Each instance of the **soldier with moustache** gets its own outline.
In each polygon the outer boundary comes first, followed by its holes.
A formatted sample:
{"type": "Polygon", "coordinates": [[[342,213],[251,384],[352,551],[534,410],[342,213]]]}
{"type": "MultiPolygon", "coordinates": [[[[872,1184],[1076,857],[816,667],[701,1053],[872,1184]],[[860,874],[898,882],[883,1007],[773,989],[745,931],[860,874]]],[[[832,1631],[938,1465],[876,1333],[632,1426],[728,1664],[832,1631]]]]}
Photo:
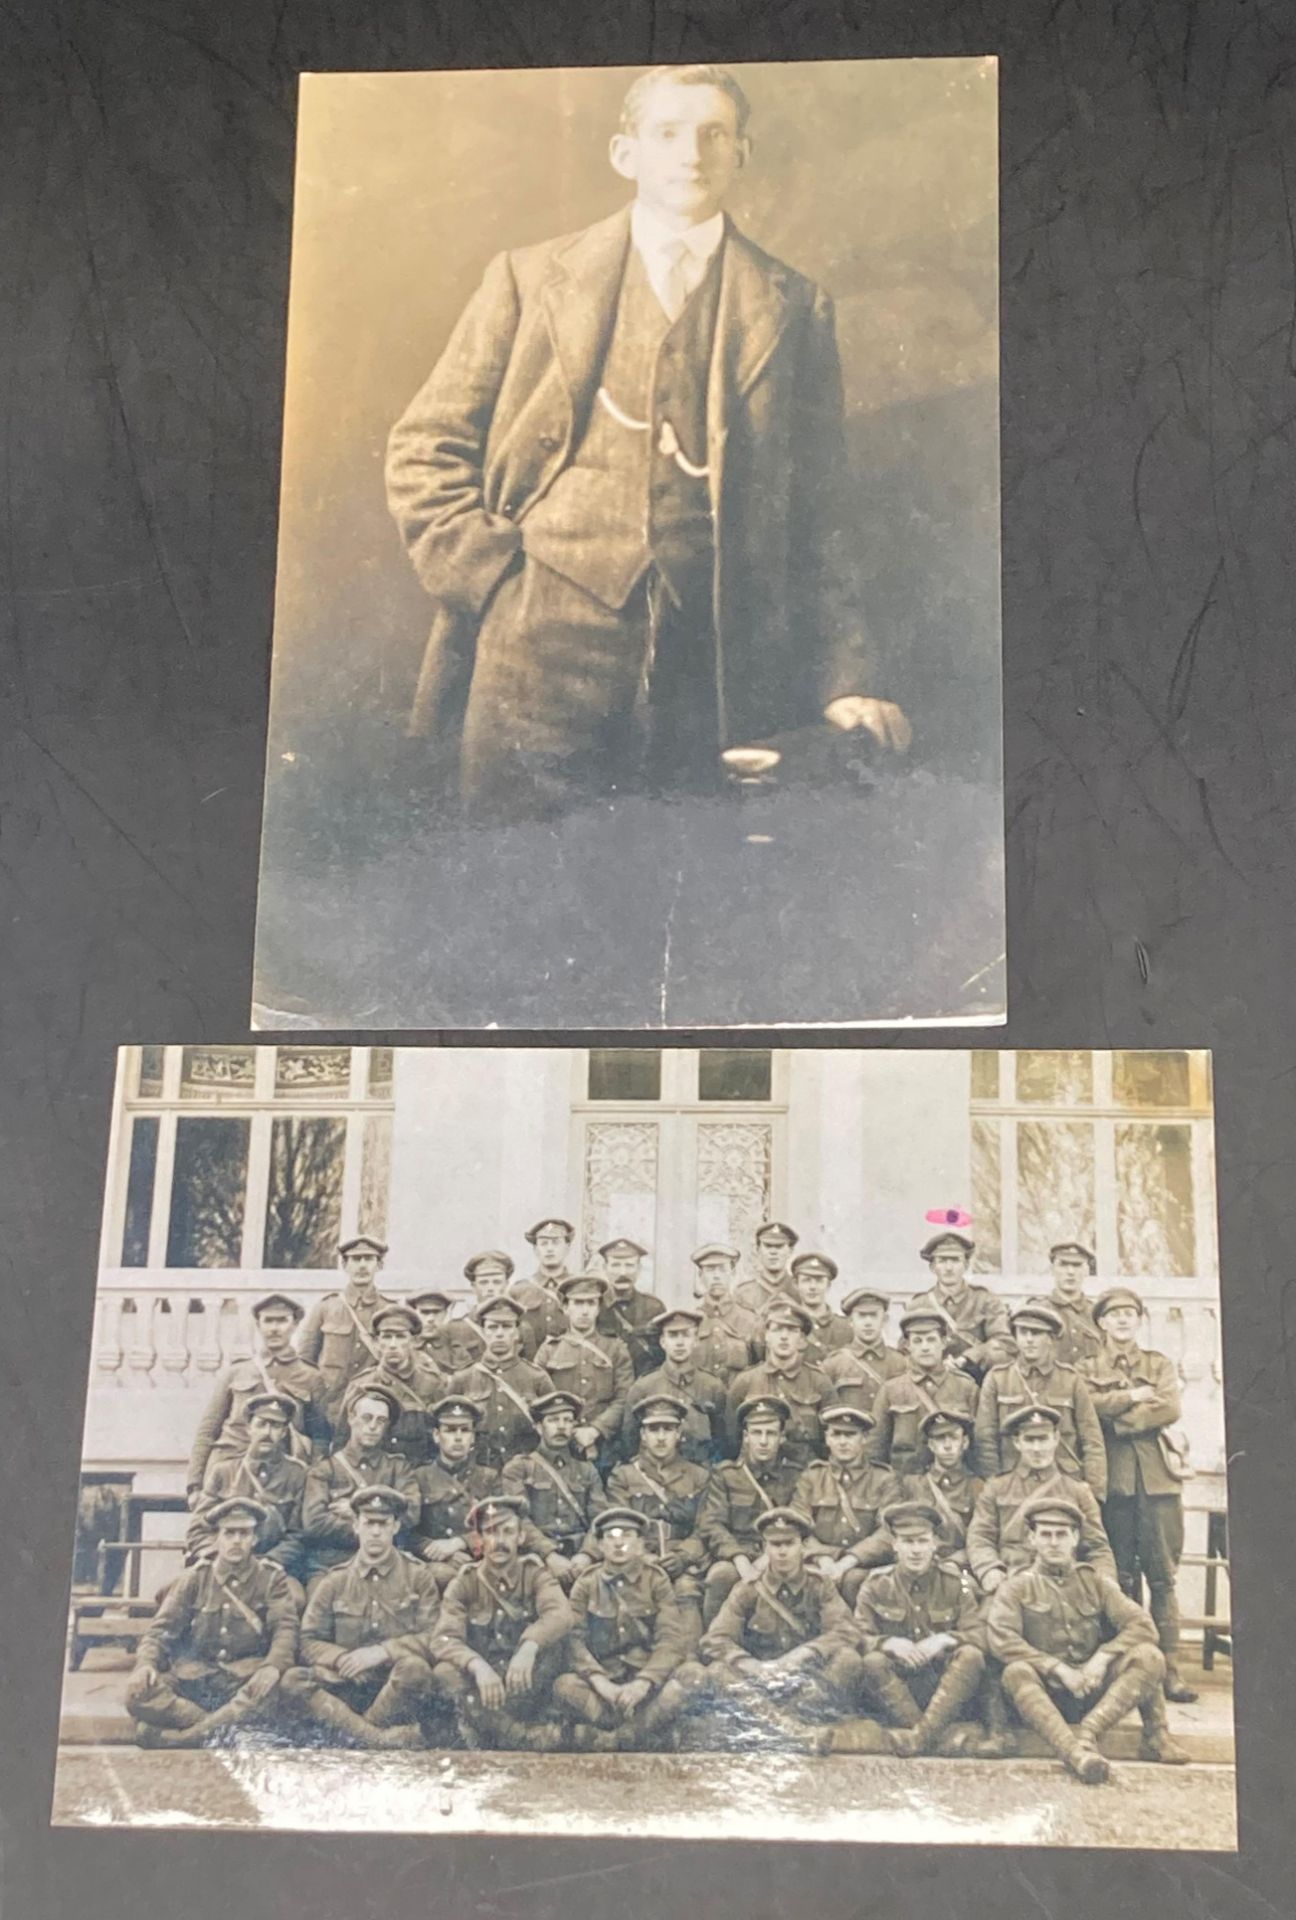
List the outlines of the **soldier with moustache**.
{"type": "Polygon", "coordinates": [[[577,1451],[573,1440],[583,1418],[580,1400],[573,1394],[559,1389],[532,1402],[531,1417],[540,1441],[531,1452],[516,1455],[505,1464],[501,1477],[501,1491],[522,1502],[534,1532],[528,1537],[524,1529],[524,1546],[540,1554],[547,1568],[566,1590],[591,1561],[585,1545],[595,1517],[609,1504],[603,1482],[594,1465],[577,1451]]]}
{"type": "Polygon", "coordinates": [[[598,1332],[622,1340],[629,1352],[634,1375],[637,1379],[660,1366],[661,1356],[655,1332],[657,1319],[664,1310],[664,1302],[639,1286],[640,1271],[648,1250],[632,1239],[622,1236],[607,1241],[598,1249],[609,1289],[597,1322],[598,1332]]]}
{"type": "MultiPolygon", "coordinates": [[[[951,1224],[929,1237],[920,1250],[920,1258],[929,1265],[934,1285],[914,1295],[910,1306],[939,1305],[952,1326],[949,1362],[979,1383],[990,1367],[1010,1361],[1014,1352],[1007,1305],[984,1286],[968,1282],[967,1273],[976,1245],[959,1224],[951,1224]]],[[[946,1217],[957,1223],[968,1218],[951,1208],[946,1217]]]]}
{"type": "Polygon", "coordinates": [[[783,1400],[789,1407],[789,1420],[784,1439],[784,1455],[800,1468],[823,1453],[820,1408],[833,1397],[831,1383],[823,1372],[806,1360],[805,1350],[811,1327],[810,1317],[799,1303],[779,1300],[766,1311],[763,1329],[765,1356],[762,1361],[735,1378],[727,1397],[727,1423],[731,1450],[736,1451],[739,1439],[737,1413],[743,1402],[756,1395],[771,1395],[783,1400]]]}
{"type": "Polygon", "coordinates": [[[635,1380],[628,1392],[622,1428],[622,1452],[632,1452],[638,1437],[636,1411],[645,1399],[666,1395],[677,1399],[688,1408],[680,1440],[680,1451],[686,1459],[708,1466],[726,1451],[726,1389],[722,1379],[697,1365],[694,1358],[702,1315],[690,1308],[670,1308],[657,1315],[652,1327],[665,1359],[661,1366],[635,1380]]]}
{"type": "Polygon", "coordinates": [[[736,1376],[755,1362],[760,1332],[759,1316],[735,1300],[734,1291],[740,1254],[737,1248],[724,1243],[708,1243],[696,1249],[690,1258],[696,1270],[695,1296],[701,1317],[695,1356],[697,1366],[721,1379],[727,1388],[736,1376]]]}
{"type": "Polygon", "coordinates": [[[614,1455],[633,1375],[629,1351],[621,1339],[597,1331],[598,1318],[606,1302],[608,1283],[601,1275],[569,1275],[557,1285],[564,1313],[563,1331],[541,1344],[535,1363],[549,1375],[555,1388],[574,1396],[582,1410],[574,1435],[574,1444],[579,1451],[605,1465],[614,1455]]]}
{"type": "Polygon", "coordinates": [[[924,1450],[922,1421],[936,1411],[954,1412],[975,1419],[978,1387],[967,1373],[949,1366],[946,1352],[956,1336],[949,1318],[940,1307],[922,1301],[913,1303],[900,1317],[901,1340],[906,1362],[905,1371],[887,1380],[873,1401],[876,1426],[872,1450],[876,1459],[902,1476],[918,1471],[924,1450]]]}
{"type": "Polygon", "coordinates": [[[1062,1320],[1046,1302],[1030,1301],[1012,1311],[1010,1325],[1018,1351],[1011,1361],[988,1370],[981,1386],[976,1418],[973,1459],[983,1477],[1007,1470],[1013,1463],[1014,1447],[1009,1422],[1024,1405],[1051,1405],[1059,1415],[1059,1461],[1064,1470],[1085,1479],[1099,1501],[1106,1495],[1107,1463],[1102,1431],[1089,1391],[1077,1370],[1056,1360],[1056,1343],[1063,1330],[1062,1320]]]}
{"type": "Polygon", "coordinates": [[[448,1394],[469,1398],[480,1409],[476,1448],[478,1463],[500,1470],[507,1459],[534,1446],[535,1432],[530,1413],[531,1402],[555,1389],[549,1373],[521,1358],[520,1345],[523,1308],[509,1296],[496,1298],[478,1312],[478,1322],[485,1343],[481,1357],[469,1367],[450,1378],[448,1394]]]}
{"type": "Polygon", "coordinates": [[[378,1363],[379,1355],[373,1324],[376,1313],[397,1303],[379,1290],[376,1279],[388,1250],[385,1241],[368,1234],[358,1234],[339,1245],[338,1260],[346,1277],[343,1289],[326,1294],[310,1308],[296,1341],[300,1357],[317,1367],[323,1379],[326,1410],[334,1429],[338,1427],[345,1393],[354,1376],[378,1363]]]}
{"type": "Polygon", "coordinates": [[[302,1507],[307,1468],[289,1453],[288,1438],[298,1404],[291,1395],[273,1392],[250,1396],[243,1409],[248,1433],[247,1447],[239,1457],[215,1457],[211,1462],[186,1535],[185,1552],[187,1565],[207,1559],[217,1550],[218,1540],[211,1516],[225,1509],[231,1497],[251,1497],[264,1512],[256,1543],[256,1553],[273,1560],[296,1582],[305,1579],[306,1550],[302,1534],[302,1507]]]}
{"type": "Polygon", "coordinates": [[[219,1374],[195,1433],[186,1474],[186,1490],[192,1508],[203,1485],[210,1461],[221,1458],[238,1458],[246,1449],[248,1438],[246,1411],[249,1398],[267,1393],[288,1394],[294,1403],[292,1452],[306,1461],[327,1451],[332,1435],[324,1380],[318,1369],[300,1357],[293,1344],[293,1332],[305,1315],[300,1303],[283,1293],[271,1293],[255,1301],[250,1311],[256,1327],[256,1353],[234,1361],[219,1374]]]}
{"type": "Polygon", "coordinates": [[[876,1397],[886,1381],[907,1371],[905,1356],[887,1345],[883,1336],[890,1303],[887,1295],[865,1285],[852,1290],[842,1301],[842,1312],[850,1332],[850,1343],[838,1345],[823,1359],[823,1370],[833,1385],[836,1399],[860,1406],[864,1412],[873,1413],[876,1397]]]}
{"type": "Polygon", "coordinates": [[[391,1435],[401,1410],[393,1395],[374,1386],[351,1397],[346,1440],[336,1451],[314,1463],[307,1471],[302,1503],[302,1531],[305,1550],[304,1578],[309,1589],[322,1574],[353,1559],[359,1545],[352,1502],[356,1492],[381,1485],[398,1492],[405,1507],[401,1533],[408,1533],[419,1520],[419,1494],[409,1461],[391,1445],[391,1435]]]}
{"type": "Polygon", "coordinates": [[[1059,1457],[1060,1411],[1054,1406],[1043,1404],[1020,1407],[1007,1423],[1015,1457],[1011,1470],[988,1479],[979,1494],[968,1530],[968,1564],[981,1592],[991,1595],[1010,1573],[1029,1565],[1033,1554],[1024,1518],[1031,1502],[1052,1495],[1073,1503],[1080,1516],[1079,1559],[1114,1579],[1116,1570],[1098,1502],[1087,1483],[1064,1468],[1059,1457]]]}
{"type": "Polygon", "coordinates": [[[735,1585],[760,1577],[763,1548],[756,1521],[760,1514],[791,1503],[800,1469],[784,1452],[783,1436],[792,1412],[787,1402],[774,1394],[756,1394],[741,1402],[735,1413],[741,1444],[736,1461],[719,1463],[712,1471],[698,1511],[698,1527],[711,1562],[704,1577],[703,1620],[708,1626],[735,1585]]]}

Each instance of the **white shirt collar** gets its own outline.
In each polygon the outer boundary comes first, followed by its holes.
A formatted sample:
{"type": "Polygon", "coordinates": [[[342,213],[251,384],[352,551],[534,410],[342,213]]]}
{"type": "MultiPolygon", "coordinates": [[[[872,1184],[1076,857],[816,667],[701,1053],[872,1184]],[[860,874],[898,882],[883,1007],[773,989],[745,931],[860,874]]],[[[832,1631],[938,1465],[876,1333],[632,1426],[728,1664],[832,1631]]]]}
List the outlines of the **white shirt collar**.
{"type": "Polygon", "coordinates": [[[706,221],[679,232],[665,225],[659,216],[637,199],[631,206],[631,235],[636,248],[644,257],[660,257],[664,249],[681,240],[697,263],[705,265],[717,250],[724,236],[725,218],[723,212],[718,212],[706,221]]]}

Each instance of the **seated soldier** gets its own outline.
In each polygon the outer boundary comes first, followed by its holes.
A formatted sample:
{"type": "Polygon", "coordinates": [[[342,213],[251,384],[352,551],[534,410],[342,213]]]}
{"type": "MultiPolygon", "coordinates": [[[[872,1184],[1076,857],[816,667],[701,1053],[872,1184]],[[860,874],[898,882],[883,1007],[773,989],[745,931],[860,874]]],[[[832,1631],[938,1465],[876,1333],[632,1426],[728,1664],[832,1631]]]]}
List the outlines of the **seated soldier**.
{"type": "Polygon", "coordinates": [[[647,1520],[647,1553],[672,1582],[676,1602],[692,1647],[702,1633],[702,1573],[708,1556],[697,1524],[701,1500],[709,1480],[708,1468],[680,1457],[681,1434],[689,1409],[681,1399],[661,1393],[639,1400],[632,1411],[640,1442],[632,1460],[613,1467],[607,1481],[608,1498],[617,1506],[631,1508],[647,1520]]]}
{"type": "MultiPolygon", "coordinates": [[[[204,1486],[186,1534],[185,1555],[188,1565],[211,1557],[217,1543],[210,1517],[233,1496],[249,1496],[265,1509],[255,1551],[277,1563],[296,1583],[305,1579],[306,1561],[302,1511],[307,1468],[289,1454],[289,1441],[296,1405],[293,1397],[276,1391],[248,1397],[243,1410],[249,1438],[244,1452],[239,1456],[215,1455],[209,1463],[204,1486]]],[[[305,1595],[299,1591],[295,1596],[300,1605],[305,1595]]]]}
{"type": "Polygon", "coordinates": [[[576,1750],[604,1752],[653,1746],[670,1726],[670,1713],[662,1711],[660,1690],[691,1649],[688,1629],[681,1617],[666,1573],[646,1556],[647,1520],[632,1508],[608,1507],[596,1516],[591,1530],[601,1558],[574,1581],[570,1598],[574,1622],[567,1648],[568,1669],[552,1683],[555,1706],[574,1721],[570,1737],[576,1750]]]}
{"type": "Polygon", "coordinates": [[[263,1715],[297,1653],[297,1612],[288,1580],[278,1567],[255,1558],[254,1546],[267,1510],[255,1499],[233,1496],[211,1510],[207,1517],[214,1534],[214,1551],[201,1564],[181,1572],[143,1632],[124,1700],[142,1747],[194,1747],[219,1739],[226,1731],[263,1715]]]}
{"type": "Polygon", "coordinates": [[[920,1425],[923,1446],[918,1469],[903,1480],[903,1497],[926,1502],[942,1513],[942,1523],[938,1547],[939,1557],[963,1568],[967,1566],[967,1533],[983,1483],[967,1466],[974,1425],[971,1415],[937,1410],[925,1416],[920,1425]]]}
{"type": "Polygon", "coordinates": [[[663,1365],[636,1378],[627,1395],[622,1431],[622,1453],[633,1453],[638,1433],[636,1411],[646,1398],[666,1394],[685,1404],[687,1411],[678,1449],[685,1459],[707,1466],[724,1454],[726,1388],[721,1378],[695,1364],[694,1355],[703,1315],[690,1308],[671,1308],[657,1315],[651,1324],[664,1356],[663,1365]]]}
{"type": "Polygon", "coordinates": [[[727,1402],[728,1441],[732,1450],[738,1448],[737,1407],[754,1395],[776,1396],[788,1405],[789,1415],[783,1442],[786,1457],[801,1468],[823,1453],[819,1409],[834,1398],[829,1380],[819,1367],[808,1364],[804,1354],[812,1323],[809,1315],[799,1303],[777,1298],[766,1311],[763,1322],[764,1360],[737,1376],[730,1387],[727,1402]]]}
{"type": "Polygon", "coordinates": [[[565,1664],[566,1640],[574,1619],[562,1589],[537,1556],[520,1551],[526,1503],[509,1495],[494,1495],[470,1509],[467,1525],[480,1538],[481,1558],[461,1570],[447,1588],[431,1648],[436,1686],[454,1705],[463,1741],[469,1746],[555,1752],[564,1735],[553,1714],[552,1686],[565,1664]]]}
{"type": "Polygon", "coordinates": [[[501,1491],[521,1501],[535,1534],[523,1530],[522,1550],[539,1552],[548,1570],[567,1590],[574,1578],[591,1564],[585,1541],[595,1516],[610,1503],[595,1465],[575,1453],[573,1439],[581,1420],[581,1403],[575,1395],[558,1390],[531,1403],[531,1417],[540,1435],[540,1445],[530,1453],[516,1456],[506,1463],[501,1478],[501,1491]]]}
{"type": "Polygon", "coordinates": [[[867,1569],[894,1559],[894,1541],[880,1521],[881,1510],[901,1497],[901,1483],[891,1472],[868,1461],[866,1448],[874,1423],[870,1415],[854,1405],[831,1405],[820,1413],[829,1459],[806,1466],[797,1481],[792,1504],[812,1517],[813,1532],[806,1549],[808,1565],[836,1583],[848,1605],[852,1607],[867,1569]]]}
{"type": "Polygon", "coordinates": [[[835,1402],[860,1405],[866,1412],[873,1412],[876,1397],[885,1381],[908,1370],[904,1356],[886,1344],[883,1335],[890,1303],[887,1295],[867,1286],[851,1291],[842,1302],[842,1310],[851,1331],[850,1344],[837,1347],[823,1362],[823,1369],[833,1385],[835,1402]]]}
{"type": "MultiPolygon", "coordinates": [[[[895,1754],[910,1757],[935,1750],[980,1689],[985,1668],[982,1631],[976,1607],[957,1567],[936,1558],[943,1514],[925,1502],[905,1500],[888,1506],[883,1518],[895,1541],[896,1564],[867,1574],[859,1591],[854,1614],[863,1653],[862,1699],[887,1722],[887,1747],[895,1754]]],[[[963,1747],[947,1740],[946,1750],[961,1751],[963,1747]]]]}
{"type": "Polygon", "coordinates": [[[430,1414],[437,1457],[414,1471],[413,1482],[419,1501],[419,1520],[408,1536],[408,1549],[429,1565],[442,1592],[456,1573],[471,1562],[467,1541],[467,1514],[474,1504],[500,1490],[500,1474],[496,1469],[478,1464],[475,1458],[476,1436],[482,1413],[476,1403],[464,1396],[451,1395],[438,1402],[430,1414]]]}
{"type": "Polygon", "coordinates": [[[393,1486],[374,1486],[351,1496],[359,1545],[353,1559],[320,1577],[309,1597],[301,1624],[301,1664],[284,1675],[283,1694],[315,1727],[349,1745],[375,1749],[413,1748],[423,1743],[417,1720],[431,1701],[432,1677],[425,1642],[438,1617],[439,1591],[430,1571],[396,1548],[395,1539],[407,1516],[406,1500],[393,1486]]]}
{"type": "Polygon", "coordinates": [[[800,1470],[784,1456],[782,1442],[790,1411],[786,1402],[774,1395],[755,1394],[735,1409],[741,1444],[737,1460],[716,1465],[701,1498],[697,1525],[711,1563],[704,1578],[703,1621],[709,1627],[734,1586],[755,1581],[764,1569],[763,1544],[755,1522],[761,1513],[790,1504],[800,1470]]]}
{"type": "Polygon", "coordinates": [[[304,1576],[309,1587],[320,1575],[352,1559],[359,1546],[352,1497],[364,1487],[389,1486],[400,1492],[407,1508],[403,1532],[411,1528],[419,1517],[418,1494],[408,1460],[390,1447],[390,1436],[401,1409],[387,1390],[374,1387],[361,1392],[350,1401],[348,1437],[339,1450],[314,1463],[307,1472],[302,1504],[302,1532],[306,1550],[304,1576]]]}
{"type": "Polygon", "coordinates": [[[839,1273],[837,1263],[825,1254],[808,1251],[797,1255],[789,1264],[797,1299],[810,1318],[811,1326],[805,1350],[805,1359],[811,1365],[825,1370],[829,1355],[850,1346],[853,1331],[844,1315],[835,1311],[828,1305],[828,1294],[839,1273]]]}
{"type": "Polygon", "coordinates": [[[979,1495],[968,1531],[968,1565],[982,1593],[992,1594],[1010,1573],[1030,1565],[1033,1555],[1024,1516],[1030,1502],[1051,1494],[1072,1502],[1082,1515],[1078,1557],[1111,1578],[1116,1578],[1115,1562],[1105,1533],[1099,1506],[1088,1484],[1057,1466],[1060,1418],[1057,1408],[1041,1405],[1022,1408],[1010,1418],[1009,1429],[1018,1459],[1012,1470],[988,1480],[979,1495]]]}
{"type": "Polygon", "coordinates": [[[662,1690],[661,1710],[709,1719],[723,1748],[741,1751],[755,1742],[821,1752],[829,1739],[827,1721],[848,1712],[861,1682],[862,1667],[850,1613],[833,1584],[805,1564],[805,1544],[813,1529],[808,1515],[782,1505],[761,1513],[756,1522],[766,1565],[757,1579],[735,1586],[699,1646],[700,1662],[687,1662],[662,1690]]]}
{"type": "Polygon", "coordinates": [[[523,1308],[510,1296],[500,1296],[479,1309],[476,1320],[483,1337],[483,1350],[476,1362],[451,1378],[446,1391],[472,1399],[481,1412],[476,1444],[478,1463],[498,1469],[513,1455],[532,1449],[536,1437],[530,1414],[530,1401],[554,1390],[554,1384],[547,1372],[522,1358],[520,1348],[523,1308]]]}
{"type": "Polygon", "coordinates": [[[572,1442],[579,1453],[606,1466],[614,1456],[633,1372],[629,1350],[621,1338],[597,1331],[597,1322],[610,1288],[602,1275],[574,1274],[562,1278],[555,1288],[566,1315],[566,1326],[559,1334],[544,1341],[537,1351],[536,1364],[549,1375],[555,1388],[576,1397],[583,1410],[572,1442]]]}
{"type": "Polygon", "coordinates": [[[975,1418],[978,1390],[971,1376],[948,1365],[946,1352],[955,1337],[953,1324],[942,1308],[929,1303],[913,1304],[900,1316],[901,1340],[907,1370],[886,1381],[874,1399],[873,1410],[877,1425],[872,1450],[876,1459],[900,1476],[919,1471],[923,1448],[921,1424],[925,1417],[938,1409],[975,1418]]]}
{"type": "Polygon", "coordinates": [[[217,1457],[239,1458],[247,1446],[246,1408],[249,1397],[275,1391],[290,1396],[294,1404],[291,1452],[306,1463],[326,1451],[332,1436],[328,1409],[328,1393],[321,1372],[298,1355],[293,1344],[294,1330],[304,1317],[302,1305],[283,1293],[273,1293],[256,1300],[250,1311],[256,1327],[256,1354],[235,1360],[218,1375],[211,1397],[196,1430],[187,1473],[187,1491],[191,1508],[197,1504],[210,1462],[217,1457]]]}
{"type": "Polygon", "coordinates": [[[697,1366],[721,1379],[727,1390],[736,1376],[754,1363],[761,1330],[758,1314],[734,1300],[734,1289],[740,1255],[738,1248],[722,1243],[709,1243],[698,1248],[690,1257],[697,1271],[695,1294],[702,1317],[694,1357],[697,1366]]]}
{"type": "Polygon", "coordinates": [[[358,1393],[375,1386],[382,1388],[394,1398],[400,1410],[393,1430],[392,1443],[415,1466],[421,1465],[431,1454],[429,1411],[447,1390],[446,1374],[415,1344],[420,1331],[419,1315],[410,1308],[396,1303],[381,1307],[373,1317],[373,1337],[378,1351],[378,1363],[357,1373],[345,1390],[340,1430],[345,1434],[350,1405],[358,1393]]]}
{"type": "Polygon", "coordinates": [[[482,1350],[480,1334],[470,1321],[451,1320],[452,1296],[436,1288],[426,1288],[407,1296],[405,1303],[418,1317],[420,1330],[416,1338],[416,1348],[446,1380],[455,1372],[472,1364],[482,1350]]]}
{"type": "Polygon", "coordinates": [[[1030,1567],[1008,1575],[992,1595],[985,1617],[989,1652],[1002,1666],[1002,1688],[1020,1720],[1041,1735],[1070,1771],[1086,1784],[1099,1784],[1110,1778],[1110,1767],[1097,1746],[1099,1736],[1137,1706],[1143,1722],[1142,1756],[1168,1764],[1184,1764],[1188,1755],[1170,1738],[1162,1689],[1165,1667],[1150,1614],[1122,1592],[1114,1578],[1076,1560],[1083,1518],[1079,1506],[1070,1499],[1049,1495],[1029,1502],[1024,1516],[1033,1557],[1030,1567]]]}

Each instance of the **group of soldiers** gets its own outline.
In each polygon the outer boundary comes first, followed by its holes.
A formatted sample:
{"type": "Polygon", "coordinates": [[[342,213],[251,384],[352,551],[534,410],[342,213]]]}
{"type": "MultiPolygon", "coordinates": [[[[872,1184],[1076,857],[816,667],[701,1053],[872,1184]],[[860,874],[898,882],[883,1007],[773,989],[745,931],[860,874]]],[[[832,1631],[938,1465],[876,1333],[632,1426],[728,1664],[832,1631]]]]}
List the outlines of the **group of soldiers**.
{"type": "Polygon", "coordinates": [[[646,1249],[622,1236],[600,1248],[598,1272],[571,1271],[572,1225],[549,1217],[528,1231],[536,1271],[521,1279],[508,1253],[488,1249],[466,1262],[470,1308],[432,1287],[398,1301],[380,1290],[383,1242],[361,1235],[339,1248],[344,1284],[309,1308],[278,1292],[255,1303],[256,1353],[227,1367],[199,1425],[190,1462],[186,1564],[143,1633],[127,1696],[141,1745],[178,1748],[249,1737],[383,1749],[432,1745],[584,1752],[689,1747],[998,1756],[1017,1751],[1017,1726],[1031,1727],[1082,1782],[1109,1778],[1098,1736],[1137,1708],[1145,1758],[1179,1764],[1164,1702],[1194,1697],[1179,1673],[1175,1574],[1183,1533],[1174,1366],[1138,1342],[1144,1306],[1125,1285],[1088,1297],[1095,1256],[1078,1242],[1052,1248],[1053,1292],[1014,1308],[967,1277],[974,1246],[957,1214],[920,1249],[932,1281],[899,1312],[899,1348],[884,1339],[891,1298],[865,1285],[828,1304],[838,1267],[778,1220],[757,1228],[751,1278],[739,1280],[739,1249],[715,1243],[695,1251],[695,1306],[669,1308],[639,1284],[646,1249]]]}

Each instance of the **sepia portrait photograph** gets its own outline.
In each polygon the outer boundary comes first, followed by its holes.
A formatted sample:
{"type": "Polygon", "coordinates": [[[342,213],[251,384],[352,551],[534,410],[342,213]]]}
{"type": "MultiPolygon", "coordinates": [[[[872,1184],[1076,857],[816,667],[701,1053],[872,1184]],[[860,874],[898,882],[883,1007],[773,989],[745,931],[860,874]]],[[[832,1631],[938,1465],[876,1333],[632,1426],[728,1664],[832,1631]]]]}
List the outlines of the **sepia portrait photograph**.
{"type": "Polygon", "coordinates": [[[53,1816],[58,1826],[698,1838],[1228,1851],[1236,1849],[1230,1562],[1210,1055],[1198,1052],[416,1048],[290,1044],[123,1047],[115,1083],[79,1489],[66,1488],[72,1574],[53,1816]]]}
{"type": "Polygon", "coordinates": [[[639,1028],[1000,1023],[1004,1016],[999,538],[996,61],[964,59],[304,76],[300,96],[272,686],[253,1003],[255,1028],[639,1028]]]}

